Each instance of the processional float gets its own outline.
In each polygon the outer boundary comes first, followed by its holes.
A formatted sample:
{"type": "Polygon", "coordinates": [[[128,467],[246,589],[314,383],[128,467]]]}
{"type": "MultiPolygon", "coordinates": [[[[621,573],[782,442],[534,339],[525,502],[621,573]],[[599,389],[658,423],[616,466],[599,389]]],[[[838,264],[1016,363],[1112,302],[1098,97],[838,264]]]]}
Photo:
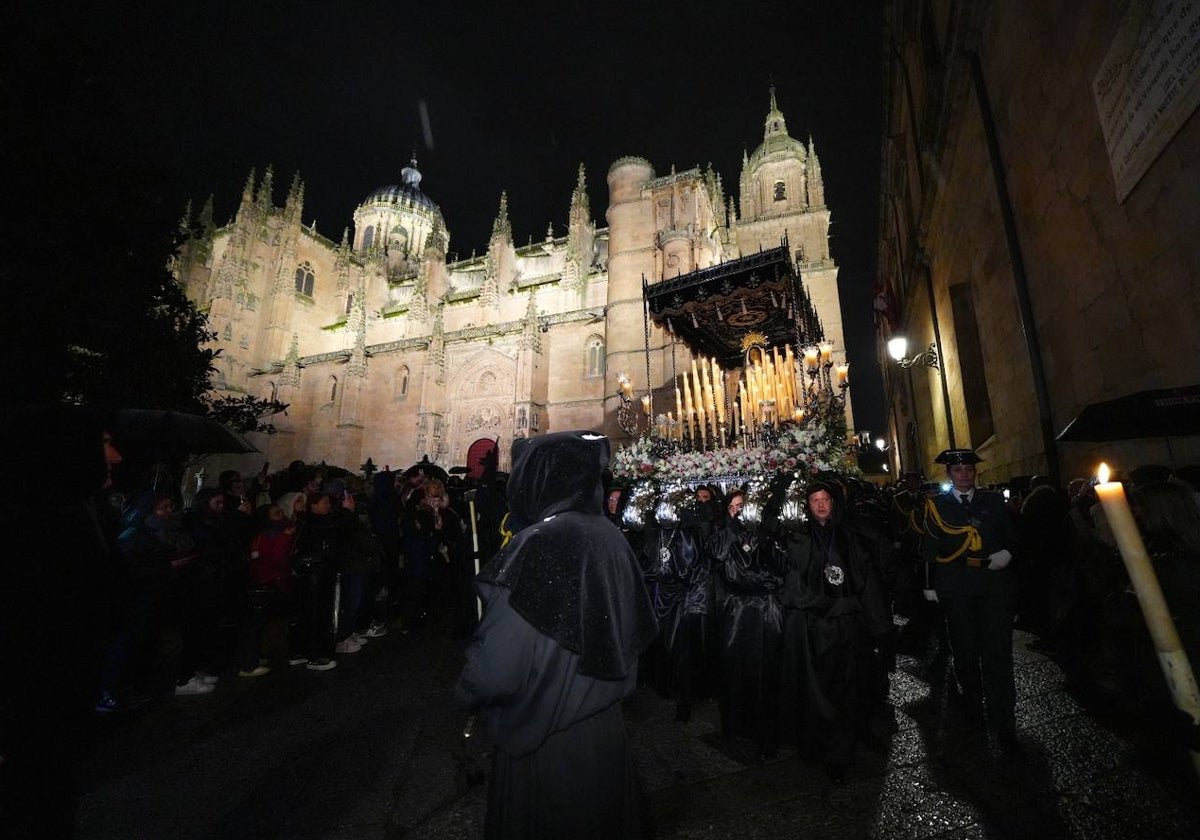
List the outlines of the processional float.
{"type": "Polygon", "coordinates": [[[857,471],[847,439],[845,412],[849,365],[838,364],[784,239],[781,246],[653,284],[643,281],[646,387],[636,390],[630,372],[617,373],[618,425],[633,441],[616,452],[613,463],[614,480],[632,489],[624,517],[629,526],[640,527],[651,510],[675,519],[674,508],[692,494],[680,492],[707,483],[727,492],[737,486],[748,490],[742,520],[753,527],[773,486],[787,482],[782,518],[802,519],[802,489],[814,474],[857,471]],[[661,328],[670,341],[671,381],[665,387],[651,388],[650,324],[661,328]]]}

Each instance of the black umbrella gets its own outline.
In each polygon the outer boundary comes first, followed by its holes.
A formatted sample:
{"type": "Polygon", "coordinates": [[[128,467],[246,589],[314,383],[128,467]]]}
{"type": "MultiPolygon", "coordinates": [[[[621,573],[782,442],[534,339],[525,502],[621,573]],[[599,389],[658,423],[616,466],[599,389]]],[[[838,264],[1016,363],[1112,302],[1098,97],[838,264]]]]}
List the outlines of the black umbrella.
{"type": "Polygon", "coordinates": [[[112,431],[118,444],[161,455],[171,454],[190,455],[225,453],[249,453],[260,451],[234,431],[211,417],[167,410],[143,409],[124,409],[116,412],[112,431]]]}
{"type": "Polygon", "coordinates": [[[1060,441],[1111,441],[1137,438],[1191,436],[1200,434],[1200,385],[1179,388],[1144,391],[1089,405],[1056,437],[1060,441]]]}
{"type": "Polygon", "coordinates": [[[421,461],[413,465],[404,471],[403,476],[407,478],[418,472],[422,473],[428,478],[437,478],[443,482],[448,481],[449,475],[445,469],[429,461],[428,456],[424,456],[421,461]]]}

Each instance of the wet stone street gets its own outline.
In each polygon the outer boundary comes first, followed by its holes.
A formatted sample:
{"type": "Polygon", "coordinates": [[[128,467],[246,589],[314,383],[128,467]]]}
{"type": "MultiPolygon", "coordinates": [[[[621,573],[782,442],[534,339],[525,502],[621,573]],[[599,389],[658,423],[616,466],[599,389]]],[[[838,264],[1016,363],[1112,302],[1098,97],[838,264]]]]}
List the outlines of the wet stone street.
{"type": "MultiPolygon", "coordinates": [[[[1088,838],[1200,838],[1200,811],[1184,754],[1164,758],[1119,718],[1093,711],[1069,691],[1057,664],[1027,647],[1028,636],[1016,634],[1017,720],[1025,755],[1009,759],[983,737],[959,726],[945,691],[945,665],[903,655],[891,684],[899,731],[877,750],[860,745],[855,765],[842,785],[832,785],[821,766],[786,750],[760,765],[751,744],[721,740],[716,703],[704,702],[686,724],[675,721],[674,705],[641,688],[625,705],[636,761],[659,838],[1088,838]]],[[[86,766],[78,836],[88,840],[140,838],[479,838],[482,834],[489,746],[478,737],[463,741],[464,716],[452,703],[451,690],[462,661],[461,646],[438,629],[380,638],[330,672],[318,673],[273,662],[273,673],[251,681],[226,674],[210,696],[166,698],[133,712],[104,719],[99,747],[86,766]]]]}

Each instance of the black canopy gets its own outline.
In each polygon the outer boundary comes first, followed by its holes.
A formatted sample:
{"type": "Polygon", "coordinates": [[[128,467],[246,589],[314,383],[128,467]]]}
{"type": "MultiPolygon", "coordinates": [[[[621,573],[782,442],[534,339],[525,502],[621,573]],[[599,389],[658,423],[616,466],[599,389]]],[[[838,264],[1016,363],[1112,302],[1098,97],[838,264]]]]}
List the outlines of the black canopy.
{"type": "Polygon", "coordinates": [[[786,240],[781,246],[646,286],[644,293],[649,316],[655,324],[672,332],[695,353],[715,358],[724,369],[740,368],[743,362],[742,337],[755,330],[766,335],[768,346],[779,347],[790,344],[798,350],[801,345],[819,342],[823,336],[823,328],[795,267],[786,240]]]}

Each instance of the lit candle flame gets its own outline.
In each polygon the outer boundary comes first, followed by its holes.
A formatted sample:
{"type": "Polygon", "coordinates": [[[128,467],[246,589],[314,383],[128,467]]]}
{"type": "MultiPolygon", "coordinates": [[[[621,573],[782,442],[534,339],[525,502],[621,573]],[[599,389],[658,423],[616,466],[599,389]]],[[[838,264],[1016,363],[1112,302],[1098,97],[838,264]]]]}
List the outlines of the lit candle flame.
{"type": "Polygon", "coordinates": [[[1099,466],[1097,472],[1099,483],[1104,484],[1109,483],[1110,474],[1110,470],[1107,464],[1102,462],[1099,466]]]}

